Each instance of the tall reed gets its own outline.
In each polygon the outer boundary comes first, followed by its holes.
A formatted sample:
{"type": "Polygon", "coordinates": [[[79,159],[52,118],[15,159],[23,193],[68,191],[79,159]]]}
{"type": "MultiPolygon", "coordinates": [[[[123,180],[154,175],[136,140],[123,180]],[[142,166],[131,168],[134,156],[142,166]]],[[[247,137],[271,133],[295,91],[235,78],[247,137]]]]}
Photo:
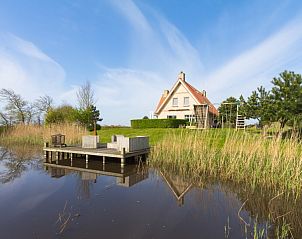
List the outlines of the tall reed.
{"type": "Polygon", "coordinates": [[[281,137],[267,138],[242,132],[238,132],[231,130],[227,131],[217,130],[209,130],[190,132],[185,130],[178,134],[171,133],[167,136],[153,148],[151,155],[151,165],[156,166],[167,167],[195,178],[208,177],[220,180],[229,180],[247,183],[252,187],[256,187],[258,185],[288,192],[298,193],[301,191],[302,179],[302,162],[301,145],[295,137],[288,139],[281,139],[281,137]]]}
{"type": "Polygon", "coordinates": [[[35,145],[41,145],[45,142],[51,142],[51,135],[56,134],[64,134],[66,137],[66,144],[76,144],[80,142],[82,135],[88,134],[85,128],[75,124],[65,124],[54,124],[45,126],[39,125],[28,125],[20,124],[12,127],[8,129],[0,135],[0,144],[8,144],[19,143],[35,145]]]}

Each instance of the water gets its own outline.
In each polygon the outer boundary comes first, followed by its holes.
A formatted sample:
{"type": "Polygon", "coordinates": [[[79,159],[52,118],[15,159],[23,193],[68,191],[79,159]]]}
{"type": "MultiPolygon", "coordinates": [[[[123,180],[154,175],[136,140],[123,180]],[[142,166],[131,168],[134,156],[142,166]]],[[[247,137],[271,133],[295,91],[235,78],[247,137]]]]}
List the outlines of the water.
{"type": "Polygon", "coordinates": [[[284,202],[281,195],[274,199],[259,190],[252,190],[229,183],[191,182],[181,176],[157,169],[149,168],[143,164],[128,164],[122,169],[119,163],[109,162],[104,167],[101,161],[92,160],[86,165],[84,159],[74,159],[71,167],[71,161],[67,159],[48,165],[43,164],[43,160],[39,149],[24,147],[17,147],[13,149],[0,149],[0,239],[24,238],[145,238],[253,238],[254,224],[258,231],[264,230],[267,235],[274,235],[277,225],[268,222],[268,212],[270,211],[274,218],[291,211],[287,216],[291,221],[292,232],[297,238],[301,238],[301,200],[294,203],[284,202]],[[240,211],[240,209],[246,199],[248,200],[240,211]]]}

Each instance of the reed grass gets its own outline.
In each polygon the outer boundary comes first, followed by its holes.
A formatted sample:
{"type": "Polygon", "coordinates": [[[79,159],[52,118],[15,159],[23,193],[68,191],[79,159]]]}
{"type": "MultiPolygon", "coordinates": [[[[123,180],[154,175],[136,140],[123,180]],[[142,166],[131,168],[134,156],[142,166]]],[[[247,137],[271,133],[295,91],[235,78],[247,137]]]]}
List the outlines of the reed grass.
{"type": "Polygon", "coordinates": [[[224,131],[218,130],[211,130],[197,131],[193,133],[185,130],[178,134],[172,133],[167,136],[153,148],[150,157],[150,162],[152,166],[169,168],[183,175],[188,175],[193,178],[209,177],[214,179],[227,181],[229,180],[247,184],[254,188],[257,186],[272,188],[284,192],[297,194],[301,192],[302,178],[302,163],[301,144],[298,139],[294,136],[288,139],[281,139],[281,136],[270,138],[263,137],[259,135],[253,135],[242,132],[237,132],[233,130],[224,131]]]}
{"type": "Polygon", "coordinates": [[[20,144],[39,145],[43,145],[43,142],[51,142],[51,135],[56,134],[63,134],[66,136],[65,139],[67,144],[77,144],[81,142],[82,135],[88,134],[85,128],[75,124],[54,124],[45,126],[41,125],[29,125],[19,124],[8,129],[3,132],[0,136],[0,143],[5,145],[10,144],[20,144]]]}

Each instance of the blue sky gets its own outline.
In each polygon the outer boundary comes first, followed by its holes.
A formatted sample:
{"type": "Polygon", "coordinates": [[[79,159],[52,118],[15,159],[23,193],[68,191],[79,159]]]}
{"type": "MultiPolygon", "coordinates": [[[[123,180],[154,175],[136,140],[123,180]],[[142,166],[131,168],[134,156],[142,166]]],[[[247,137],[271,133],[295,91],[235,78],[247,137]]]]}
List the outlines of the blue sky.
{"type": "Polygon", "coordinates": [[[205,89],[212,103],[220,102],[229,96],[249,95],[252,90],[261,85],[270,88],[271,79],[285,69],[302,73],[302,1],[271,0],[259,1],[191,0],[168,0],[55,0],[51,1],[25,0],[1,0],[0,5],[0,88],[11,88],[29,100],[33,100],[41,95],[48,94],[56,99],[56,104],[68,103],[76,106],[76,92],[79,86],[89,80],[94,87],[98,100],[97,105],[100,109],[104,119],[103,124],[129,124],[130,119],[143,117],[153,111],[163,90],[171,88],[179,71],[185,71],[188,81],[201,90],[205,89]]]}

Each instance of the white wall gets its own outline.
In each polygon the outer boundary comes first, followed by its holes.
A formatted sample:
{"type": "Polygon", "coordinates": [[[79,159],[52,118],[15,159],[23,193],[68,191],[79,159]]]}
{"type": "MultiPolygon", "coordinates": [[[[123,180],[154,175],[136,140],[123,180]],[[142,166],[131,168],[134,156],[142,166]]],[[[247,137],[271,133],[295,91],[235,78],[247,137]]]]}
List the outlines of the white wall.
{"type": "Polygon", "coordinates": [[[184,119],[186,114],[187,115],[194,115],[194,105],[198,104],[191,95],[182,84],[179,83],[172,95],[164,106],[161,110],[158,116],[158,118],[167,118],[168,115],[176,115],[177,120],[178,119],[184,119]],[[184,106],[184,97],[189,97],[189,106],[184,106]],[[172,105],[173,99],[174,98],[178,98],[178,106],[174,106],[172,105]]]}

